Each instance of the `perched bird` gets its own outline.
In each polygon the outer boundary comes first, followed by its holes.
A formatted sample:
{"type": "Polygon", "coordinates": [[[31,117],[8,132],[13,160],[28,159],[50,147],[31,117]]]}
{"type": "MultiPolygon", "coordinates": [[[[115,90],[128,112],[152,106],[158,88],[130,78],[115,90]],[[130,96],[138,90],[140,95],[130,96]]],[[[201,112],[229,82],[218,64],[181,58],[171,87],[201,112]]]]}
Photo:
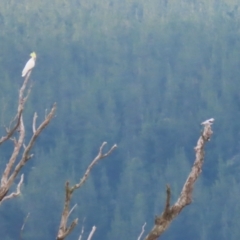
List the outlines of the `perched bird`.
{"type": "Polygon", "coordinates": [[[205,121],[200,124],[202,125],[212,125],[214,121],[214,118],[209,118],[211,119],[205,120],[205,121]]]}
{"type": "Polygon", "coordinates": [[[31,57],[26,64],[22,72],[22,77],[25,77],[30,70],[32,70],[35,65],[36,57],[37,57],[35,52],[32,52],[30,55],[31,57]]]}

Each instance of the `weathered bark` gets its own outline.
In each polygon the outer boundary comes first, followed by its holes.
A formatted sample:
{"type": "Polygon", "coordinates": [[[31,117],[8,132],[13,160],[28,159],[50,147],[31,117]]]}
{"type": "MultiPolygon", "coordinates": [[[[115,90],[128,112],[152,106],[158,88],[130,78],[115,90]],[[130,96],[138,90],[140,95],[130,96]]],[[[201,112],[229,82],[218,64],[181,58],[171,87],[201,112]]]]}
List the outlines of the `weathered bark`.
{"type": "MultiPolygon", "coordinates": [[[[68,219],[72,211],[72,210],[69,211],[70,202],[73,194],[75,190],[83,186],[89,175],[91,170],[96,163],[100,160],[107,157],[108,156],[112,153],[117,146],[116,144],[112,146],[112,147],[107,153],[103,154],[103,149],[107,142],[104,142],[101,146],[98,154],[91,163],[88,167],[82,178],[78,183],[71,187],[69,186],[69,182],[67,181],[65,185],[65,197],[64,208],[62,213],[61,220],[56,240],[64,240],[66,236],[68,236],[74,228],[78,223],[78,218],[72,221],[72,222],[68,228],[67,225],[68,219]]],[[[97,228],[92,228],[94,229],[92,233],[93,234],[96,229],[97,228]]],[[[92,236],[93,235],[89,235],[91,240],[92,236]]]]}
{"type": "Polygon", "coordinates": [[[7,134],[0,139],[0,144],[8,140],[13,141],[14,147],[13,151],[4,171],[1,178],[0,193],[0,204],[5,200],[18,196],[20,193],[20,188],[22,184],[23,180],[23,174],[20,181],[17,187],[17,191],[7,196],[9,190],[21,169],[27,162],[27,161],[33,157],[33,154],[29,154],[37,138],[43,130],[50,122],[54,116],[56,108],[56,103],[52,108],[49,114],[45,118],[38,128],[36,130],[36,120],[37,116],[35,112],[33,122],[33,135],[26,147],[24,143],[25,137],[25,128],[22,114],[24,109],[24,106],[27,100],[30,93],[30,87],[28,90],[26,96],[25,93],[30,76],[31,72],[30,71],[27,75],[19,92],[18,110],[15,119],[12,121],[15,121],[14,127],[10,128],[11,130],[7,129],[7,134]],[[20,154],[22,148],[24,148],[22,155],[18,163],[16,165],[16,161],[20,154]],[[19,136],[17,137],[12,137],[14,134],[19,136]]]}
{"type": "Polygon", "coordinates": [[[159,238],[164,231],[168,228],[171,223],[180,213],[185,206],[189,205],[192,201],[192,193],[194,188],[194,184],[201,173],[204,160],[204,147],[206,142],[209,141],[213,132],[211,129],[211,123],[207,123],[209,124],[204,124],[204,129],[199,139],[195,148],[194,147],[196,154],[196,158],[190,173],[183,187],[180,195],[176,203],[171,206],[170,204],[171,196],[171,191],[169,186],[167,186],[166,195],[167,195],[166,200],[166,204],[163,213],[155,218],[155,224],[153,228],[150,232],[146,237],[145,240],[155,240],[159,238]]]}

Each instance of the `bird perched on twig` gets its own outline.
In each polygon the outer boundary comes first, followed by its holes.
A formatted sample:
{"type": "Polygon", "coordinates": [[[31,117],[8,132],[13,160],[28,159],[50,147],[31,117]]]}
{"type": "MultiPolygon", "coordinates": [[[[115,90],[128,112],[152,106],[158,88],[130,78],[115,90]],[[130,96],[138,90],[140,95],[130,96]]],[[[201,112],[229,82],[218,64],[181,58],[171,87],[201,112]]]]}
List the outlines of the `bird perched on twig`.
{"type": "Polygon", "coordinates": [[[35,65],[36,60],[36,56],[37,57],[35,52],[32,52],[30,55],[31,57],[26,64],[22,72],[22,77],[25,77],[30,70],[32,70],[35,65]]]}
{"type": "Polygon", "coordinates": [[[200,124],[202,125],[212,125],[214,121],[214,118],[209,118],[211,119],[205,120],[205,121],[200,124]]]}

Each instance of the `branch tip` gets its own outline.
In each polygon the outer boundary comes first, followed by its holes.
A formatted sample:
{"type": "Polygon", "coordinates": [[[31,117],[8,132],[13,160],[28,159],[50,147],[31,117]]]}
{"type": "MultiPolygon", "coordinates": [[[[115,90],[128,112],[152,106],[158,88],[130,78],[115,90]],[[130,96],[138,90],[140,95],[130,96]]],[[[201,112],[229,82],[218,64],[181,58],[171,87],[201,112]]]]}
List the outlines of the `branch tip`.
{"type": "Polygon", "coordinates": [[[137,240],[141,240],[141,238],[145,230],[146,222],[145,222],[142,227],[142,229],[140,235],[139,235],[137,240]]]}
{"type": "Polygon", "coordinates": [[[96,230],[96,226],[93,226],[91,231],[87,239],[87,240],[91,240],[93,235],[96,230]]]}

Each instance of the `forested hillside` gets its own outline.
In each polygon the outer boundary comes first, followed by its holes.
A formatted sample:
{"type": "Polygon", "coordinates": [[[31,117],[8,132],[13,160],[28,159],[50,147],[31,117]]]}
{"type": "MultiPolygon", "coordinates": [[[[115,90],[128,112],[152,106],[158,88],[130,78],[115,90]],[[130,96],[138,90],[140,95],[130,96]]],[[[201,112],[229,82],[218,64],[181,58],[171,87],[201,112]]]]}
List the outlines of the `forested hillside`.
{"type": "MultiPolygon", "coordinates": [[[[156,215],[163,210],[165,198],[165,186],[168,182],[172,188],[173,202],[177,198],[194,160],[194,147],[201,131],[200,122],[214,116],[213,136],[206,148],[204,169],[194,191],[193,203],[181,213],[161,239],[178,240],[240,239],[240,179],[239,174],[240,160],[240,11],[237,0],[94,0],[34,0],[0,0],[0,126],[5,126],[13,116],[17,101],[17,93],[22,81],[21,72],[32,51],[37,53],[37,63],[31,76],[32,90],[25,112],[25,121],[29,123],[28,130],[31,131],[31,120],[34,112],[38,111],[39,118],[44,118],[45,112],[56,101],[58,106],[56,116],[38,141],[33,151],[35,156],[24,170],[25,178],[21,197],[4,203],[0,207],[0,237],[5,240],[17,240],[26,214],[31,213],[23,231],[24,240],[55,239],[64,201],[64,184],[66,180],[76,184],[104,140],[110,145],[118,144],[118,149],[108,158],[100,162],[92,172],[85,186],[77,192],[73,199],[73,204],[79,203],[71,218],[79,217],[80,222],[68,239],[77,240],[84,220],[86,237],[92,226],[96,224],[97,230],[93,239],[116,240],[137,239],[143,223],[147,222],[146,231],[151,229],[156,215]]],[[[4,167],[12,146],[7,144],[1,148],[0,170],[4,167]]]]}

